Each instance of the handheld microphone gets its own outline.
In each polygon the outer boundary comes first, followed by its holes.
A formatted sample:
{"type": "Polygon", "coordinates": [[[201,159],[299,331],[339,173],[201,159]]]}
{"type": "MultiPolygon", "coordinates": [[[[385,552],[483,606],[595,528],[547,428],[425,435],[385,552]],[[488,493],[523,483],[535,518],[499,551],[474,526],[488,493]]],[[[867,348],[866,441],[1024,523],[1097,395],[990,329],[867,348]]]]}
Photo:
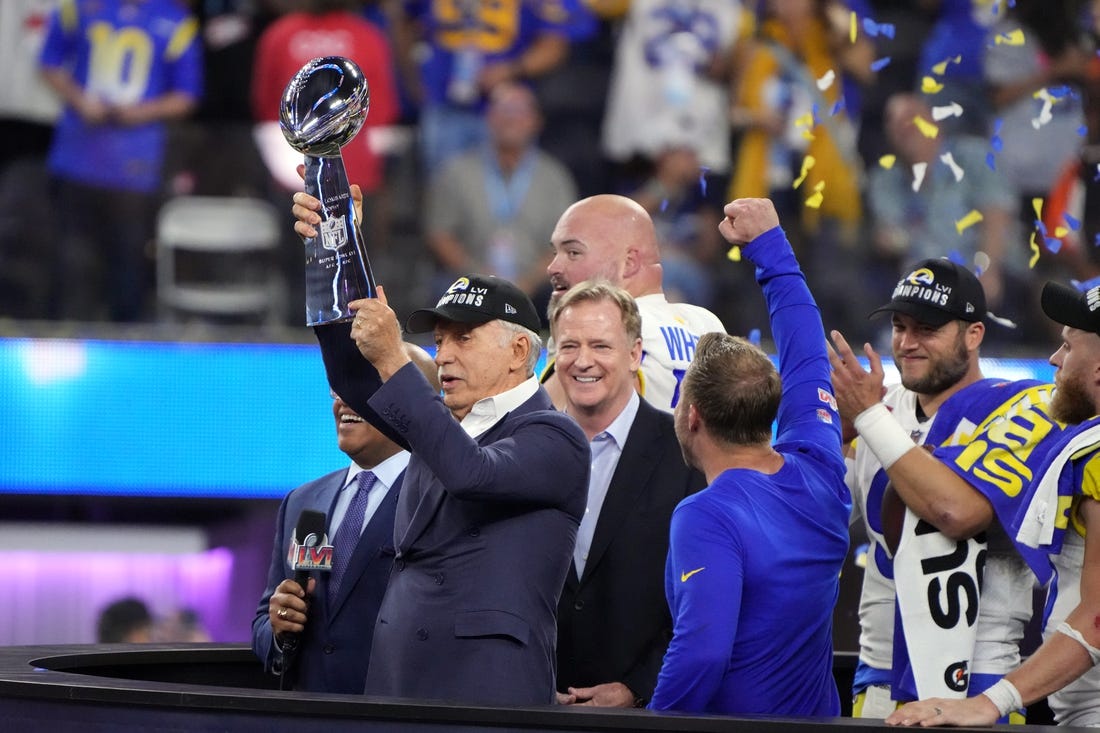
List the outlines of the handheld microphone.
{"type": "MultiPolygon", "coordinates": [[[[333,549],[325,532],[326,514],[312,510],[303,510],[299,516],[287,557],[288,564],[294,572],[293,580],[306,592],[311,570],[328,572],[332,570],[333,549]]],[[[290,656],[298,649],[299,633],[285,633],[278,639],[285,655],[290,656]]]]}
{"type": "Polygon", "coordinates": [[[295,571],[294,580],[306,591],[310,571],[314,570],[328,572],[332,570],[334,548],[329,543],[329,538],[325,532],[326,514],[312,510],[303,510],[300,514],[294,533],[287,560],[290,567],[295,571]]]}

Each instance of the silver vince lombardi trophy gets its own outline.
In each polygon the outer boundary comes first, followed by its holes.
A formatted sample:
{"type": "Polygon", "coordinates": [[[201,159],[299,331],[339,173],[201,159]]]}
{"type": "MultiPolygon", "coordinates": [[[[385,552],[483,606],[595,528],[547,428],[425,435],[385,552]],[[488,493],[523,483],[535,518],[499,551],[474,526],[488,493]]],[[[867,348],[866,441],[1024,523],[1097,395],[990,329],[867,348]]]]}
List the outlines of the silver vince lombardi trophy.
{"type": "Polygon", "coordinates": [[[367,255],[365,243],[351,197],[349,182],[340,151],[361,129],[369,109],[369,90],[367,82],[357,64],[345,57],[332,56],[312,59],[296,73],[285,89],[280,110],[280,126],[289,145],[305,155],[305,191],[323,202],[317,236],[305,239],[306,325],[311,326],[348,320],[354,316],[347,304],[356,299],[376,296],[375,283],[367,255]]]}

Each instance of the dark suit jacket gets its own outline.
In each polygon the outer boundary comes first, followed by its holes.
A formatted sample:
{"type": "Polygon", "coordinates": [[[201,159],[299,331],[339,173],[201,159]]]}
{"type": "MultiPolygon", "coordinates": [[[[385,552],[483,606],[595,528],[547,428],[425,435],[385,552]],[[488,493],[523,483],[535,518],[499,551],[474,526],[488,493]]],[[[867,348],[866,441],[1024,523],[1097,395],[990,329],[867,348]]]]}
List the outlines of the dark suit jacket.
{"type": "Polygon", "coordinates": [[[673,417],[641,400],[598,518],[583,576],[579,580],[572,562],[558,607],[558,689],[564,692],[568,686],[585,687],[608,682],[623,682],[638,696],[648,701],[655,687],[662,660],[672,634],[672,621],[664,591],[664,569],[668,550],[670,517],[679,500],[705,486],[705,476],[685,466],[673,426],[673,417]]]}
{"type": "Polygon", "coordinates": [[[570,562],[579,520],[585,510],[590,458],[585,435],[570,417],[554,411],[544,389],[539,391],[476,440],[468,436],[414,365],[405,365],[369,399],[376,412],[406,438],[413,448],[395,521],[396,562],[375,629],[373,652],[366,683],[367,694],[507,705],[550,704],[555,698],[556,605],[570,562]]]}
{"type": "MultiPolygon", "coordinates": [[[[399,476],[363,531],[333,606],[328,603],[328,573],[311,573],[318,581],[292,672],[296,681],[295,689],[321,692],[362,693],[371,647],[373,624],[382,600],[393,562],[393,528],[395,512],[403,480],[399,476]]],[[[347,476],[347,469],[341,469],[301,486],[287,495],[280,508],[266,590],[259,603],[252,626],[252,648],[269,672],[279,674],[285,661],[275,645],[268,612],[269,601],[279,583],[294,574],[285,557],[302,509],[319,511],[330,517],[337,496],[347,476]]],[[[329,526],[328,534],[331,541],[336,528],[329,526]]]]}

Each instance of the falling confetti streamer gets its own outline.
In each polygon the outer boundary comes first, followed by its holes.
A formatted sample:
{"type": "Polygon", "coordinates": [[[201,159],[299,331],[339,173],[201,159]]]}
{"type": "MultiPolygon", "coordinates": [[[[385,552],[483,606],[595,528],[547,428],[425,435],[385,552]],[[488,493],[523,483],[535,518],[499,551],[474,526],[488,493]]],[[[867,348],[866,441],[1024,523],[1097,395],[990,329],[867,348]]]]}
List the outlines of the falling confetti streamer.
{"type": "Polygon", "coordinates": [[[931,69],[933,73],[939,76],[943,76],[945,74],[947,65],[951,63],[957,64],[961,63],[962,55],[956,55],[956,56],[948,58],[932,66],[931,69]]]}
{"type": "Polygon", "coordinates": [[[995,157],[992,152],[988,152],[986,156],[985,160],[988,167],[991,171],[996,171],[995,162],[995,157]]]}
{"type": "Polygon", "coordinates": [[[858,24],[857,14],[854,11],[850,13],[849,32],[849,37],[850,43],[854,44],[857,40],[858,24]]]}
{"type": "Polygon", "coordinates": [[[865,17],[863,20],[863,28],[865,33],[869,36],[873,37],[881,35],[891,39],[895,38],[896,29],[893,23],[878,23],[871,19],[865,17]]]}
{"type": "Polygon", "coordinates": [[[892,169],[897,159],[896,155],[890,154],[881,156],[878,162],[881,167],[887,170],[892,169]]]}
{"type": "Polygon", "coordinates": [[[947,152],[940,156],[940,160],[950,168],[954,177],[956,182],[962,181],[965,172],[955,161],[951,152],[947,152]]]}
{"type": "Polygon", "coordinates": [[[995,45],[1022,46],[1025,42],[1025,37],[1022,29],[1014,29],[1014,30],[998,34],[994,40],[995,45]]]}
{"type": "Polygon", "coordinates": [[[1033,231],[1031,236],[1030,247],[1032,253],[1029,262],[1029,269],[1034,269],[1035,265],[1040,257],[1040,249],[1038,243],[1038,232],[1033,231]]]}
{"type": "Polygon", "coordinates": [[[938,137],[939,127],[919,116],[915,116],[912,121],[926,138],[933,139],[938,137]]]}
{"type": "Polygon", "coordinates": [[[977,223],[981,222],[984,218],[978,210],[974,209],[955,222],[955,226],[957,233],[961,235],[963,231],[977,223]]]}
{"type": "Polygon", "coordinates": [[[811,155],[806,155],[802,163],[800,176],[794,181],[793,186],[794,189],[799,188],[805,179],[810,169],[812,169],[816,162],[815,158],[811,155]]]}
{"type": "Polygon", "coordinates": [[[816,81],[817,88],[821,91],[826,91],[833,83],[836,77],[835,71],[829,68],[823,76],[816,81]]]}
{"type": "Polygon", "coordinates": [[[1042,100],[1043,104],[1038,117],[1031,119],[1032,127],[1037,130],[1044,125],[1050,122],[1053,118],[1052,110],[1054,102],[1053,98],[1046,89],[1041,89],[1032,96],[1042,100]]]}
{"type": "Polygon", "coordinates": [[[814,187],[814,191],[806,200],[805,205],[810,208],[817,209],[821,206],[824,198],[825,181],[819,181],[814,187]]]}
{"type": "Polygon", "coordinates": [[[830,112],[830,116],[835,116],[841,112],[844,108],[844,103],[843,99],[838,99],[834,104],[830,112]]]}
{"type": "Polygon", "coordinates": [[[727,253],[727,257],[730,261],[737,262],[741,262],[741,249],[739,245],[734,245],[729,249],[727,253]]]}
{"type": "Polygon", "coordinates": [[[925,94],[935,94],[943,89],[944,85],[931,76],[926,76],[922,78],[921,85],[921,92],[925,94]]]}
{"type": "Polygon", "coordinates": [[[701,196],[705,198],[707,194],[707,182],[706,177],[709,172],[709,167],[704,166],[700,166],[699,184],[700,188],[701,196]]]}
{"type": "Polygon", "coordinates": [[[1037,224],[1041,225],[1042,213],[1041,213],[1044,202],[1044,199],[1040,197],[1034,197],[1031,201],[1037,224]]]}
{"type": "Polygon", "coordinates": [[[892,59],[890,56],[886,56],[873,61],[869,68],[876,73],[884,68],[891,63],[892,59]]]}
{"type": "Polygon", "coordinates": [[[758,328],[752,328],[748,333],[748,341],[755,346],[759,347],[761,342],[761,330],[758,328]]]}
{"type": "Polygon", "coordinates": [[[912,185],[912,189],[915,193],[919,191],[925,175],[927,167],[927,163],[922,162],[920,163],[913,164],[912,169],[914,179],[912,185]]]}
{"type": "Polygon", "coordinates": [[[963,115],[963,107],[956,102],[950,104],[945,106],[932,107],[932,116],[934,121],[941,121],[950,117],[957,117],[963,115]]]}
{"type": "Polygon", "coordinates": [[[1079,230],[1081,225],[1080,221],[1071,215],[1066,212],[1063,216],[1064,220],[1071,230],[1075,231],[1079,230]]]}

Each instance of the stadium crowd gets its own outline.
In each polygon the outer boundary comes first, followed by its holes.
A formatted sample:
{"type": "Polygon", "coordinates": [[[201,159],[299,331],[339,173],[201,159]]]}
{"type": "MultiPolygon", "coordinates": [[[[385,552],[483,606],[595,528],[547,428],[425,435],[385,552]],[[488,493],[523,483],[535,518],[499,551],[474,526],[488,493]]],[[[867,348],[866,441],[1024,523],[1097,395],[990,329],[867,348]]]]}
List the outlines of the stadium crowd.
{"type": "MultiPolygon", "coordinates": [[[[743,2],[516,0],[506,3],[331,0],[124,0],[87,6],[78,0],[15,0],[5,5],[0,31],[13,82],[0,93],[0,260],[4,283],[0,313],[12,318],[151,321],[158,315],[153,262],[157,206],[181,194],[270,198],[281,212],[298,182],[276,123],[281,90],[295,69],[316,55],[346,55],[359,62],[372,89],[367,126],[342,152],[350,175],[366,192],[363,230],[400,313],[465,270],[514,278],[540,305],[550,293],[543,277],[554,220],[575,197],[615,192],[637,200],[656,221],[668,297],[711,309],[733,334],[764,327],[767,311],[741,269],[725,267],[716,211],[730,198],[765,195],[775,201],[828,324],[884,344],[863,316],[875,292],[921,258],[946,256],[980,274],[993,312],[1015,322],[1017,329],[990,329],[990,351],[1039,350],[1052,333],[1034,304],[1044,276],[1087,280],[1096,275],[1096,214],[1084,204],[1095,177],[1097,15],[1083,0],[896,3],[863,0],[775,0],[743,2]],[[164,21],[158,31],[124,35],[118,29],[164,21]],[[82,38],[96,22],[116,30],[82,38]]],[[[302,267],[289,231],[276,262],[296,304],[302,267]]],[[[287,306],[285,323],[300,324],[298,308],[287,306]]]]}

